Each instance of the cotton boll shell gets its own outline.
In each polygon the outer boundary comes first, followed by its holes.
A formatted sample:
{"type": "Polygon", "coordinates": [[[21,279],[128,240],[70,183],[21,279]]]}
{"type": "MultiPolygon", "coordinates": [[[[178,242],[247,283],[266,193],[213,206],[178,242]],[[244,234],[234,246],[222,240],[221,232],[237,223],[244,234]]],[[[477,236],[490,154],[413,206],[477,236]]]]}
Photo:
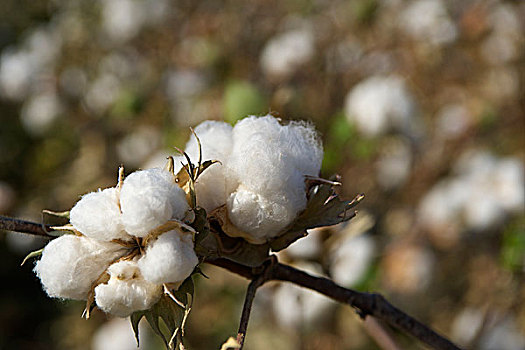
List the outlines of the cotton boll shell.
{"type": "Polygon", "coordinates": [[[111,262],[124,252],[118,244],[102,242],[84,237],[72,235],[64,235],[55,239],[48,243],[43,252],[41,259],[37,262],[34,270],[40,279],[47,293],[51,297],[55,297],[82,300],[86,298],[92,284],[103,272],[111,262]]]}
{"type": "Polygon", "coordinates": [[[136,262],[130,261],[121,261],[109,266],[108,271],[111,277],[107,283],[98,285],[95,289],[95,299],[97,306],[105,312],[121,317],[126,317],[136,311],[149,309],[158,301],[162,294],[162,285],[151,283],[143,279],[136,262]]]}
{"type": "Polygon", "coordinates": [[[85,236],[99,240],[106,241],[110,241],[113,239],[130,239],[131,237],[125,233],[121,222],[120,211],[118,204],[118,191],[114,188],[108,188],[101,191],[89,193],[83,196],[81,200],[77,202],[70,212],[70,221],[73,226],[85,236]]]}
{"type": "Polygon", "coordinates": [[[142,274],[147,281],[160,284],[167,283],[173,283],[182,281],[188,277],[198,263],[198,259],[195,252],[191,234],[182,232],[177,230],[173,230],[160,235],[157,240],[150,244],[146,249],[145,255],[137,262],[142,274]]]}
{"type": "Polygon", "coordinates": [[[163,224],[170,219],[182,219],[189,207],[186,201],[185,193],[174,181],[173,175],[167,171],[156,168],[134,172],[126,177],[120,193],[120,198],[122,213],[122,222],[127,232],[138,237],[144,237],[153,229],[163,224]]]}
{"type": "MultiPolygon", "coordinates": [[[[195,188],[197,196],[197,203],[208,212],[224,204],[226,200],[225,164],[231,151],[232,145],[232,127],[227,123],[215,121],[206,121],[196,126],[195,131],[201,143],[202,151],[202,160],[217,160],[221,162],[213,165],[204,171],[197,180],[195,188]]],[[[199,151],[196,139],[192,137],[187,144],[185,150],[195,164],[199,158],[199,151]]]]}

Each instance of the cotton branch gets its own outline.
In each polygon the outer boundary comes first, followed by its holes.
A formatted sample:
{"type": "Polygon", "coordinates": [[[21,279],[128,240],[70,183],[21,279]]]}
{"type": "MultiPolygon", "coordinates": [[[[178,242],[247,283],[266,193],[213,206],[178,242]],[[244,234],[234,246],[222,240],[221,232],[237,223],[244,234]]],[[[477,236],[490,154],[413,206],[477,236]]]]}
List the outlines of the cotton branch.
{"type": "MultiPolygon", "coordinates": [[[[400,310],[388,302],[384,297],[379,294],[371,293],[364,293],[341,287],[329,279],[322,277],[312,276],[305,272],[280,263],[273,263],[263,272],[265,276],[264,281],[286,281],[310,289],[333,299],[341,303],[347,304],[356,309],[361,317],[373,316],[417,339],[434,349],[443,350],[455,349],[456,350],[460,348],[422,323],[400,310]]],[[[252,280],[257,280],[261,273],[250,268],[225,259],[215,259],[207,262],[225,269],[252,280]]]]}
{"type": "MultiPolygon", "coordinates": [[[[269,260],[259,267],[253,268],[236,263],[226,259],[210,259],[205,262],[225,269],[248,279],[252,281],[248,288],[238,334],[238,340],[241,345],[244,341],[252,303],[258,287],[271,280],[289,282],[315,291],[341,303],[347,304],[356,309],[359,315],[364,319],[368,316],[372,316],[410,335],[436,350],[460,349],[460,348],[422,323],[392,305],[381,294],[359,292],[342,287],[327,278],[313,276],[305,272],[280,263],[272,256],[269,260]]],[[[47,227],[41,224],[0,216],[0,229],[13,231],[52,238],[46,233],[47,227]]]]}

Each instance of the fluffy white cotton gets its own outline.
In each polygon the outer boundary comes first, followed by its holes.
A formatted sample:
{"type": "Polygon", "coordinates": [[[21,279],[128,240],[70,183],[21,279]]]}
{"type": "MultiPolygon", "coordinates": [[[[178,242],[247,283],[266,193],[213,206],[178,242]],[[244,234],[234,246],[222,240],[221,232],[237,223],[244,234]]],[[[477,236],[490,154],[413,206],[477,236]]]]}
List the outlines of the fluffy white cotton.
{"type": "Polygon", "coordinates": [[[95,299],[97,306],[105,312],[121,317],[126,317],[136,311],[149,309],[157,302],[162,294],[162,286],[148,282],[142,278],[141,274],[136,262],[132,261],[121,261],[110,266],[108,270],[110,277],[109,281],[105,284],[98,285],[95,289],[95,299]]]}
{"type": "MultiPolygon", "coordinates": [[[[220,162],[213,165],[206,170],[198,179],[196,185],[197,203],[209,213],[214,209],[222,205],[226,202],[226,184],[225,175],[226,161],[230,154],[232,146],[232,127],[227,123],[215,121],[205,121],[196,127],[195,131],[201,143],[203,161],[208,160],[219,160],[220,162]]],[[[192,162],[197,163],[199,156],[199,151],[196,139],[192,137],[187,144],[185,150],[191,158],[192,162]]]]}
{"type": "Polygon", "coordinates": [[[41,259],[37,262],[34,270],[39,278],[40,278],[45,290],[50,297],[56,297],[82,300],[86,298],[92,284],[101,274],[115,258],[122,254],[122,247],[112,243],[101,242],[84,237],[72,235],[63,235],[47,244],[43,252],[41,259]]]}
{"type": "Polygon", "coordinates": [[[120,193],[120,199],[122,214],[122,222],[126,231],[130,234],[139,237],[144,237],[153,229],[165,223],[171,219],[182,219],[189,207],[186,201],[185,192],[174,182],[174,178],[170,172],[160,169],[148,169],[135,172],[126,177],[120,193]]]}
{"type": "Polygon", "coordinates": [[[230,194],[227,202],[230,219],[237,227],[251,236],[246,239],[256,243],[262,243],[277,234],[306,206],[305,175],[315,176],[319,175],[323,152],[315,130],[307,124],[296,122],[283,126],[272,115],[263,117],[249,117],[238,122],[233,129],[233,149],[227,164],[227,190],[230,194]]]}
{"type": "Polygon", "coordinates": [[[182,281],[189,276],[199,261],[195,253],[191,234],[174,230],[165,233],[147,247],[145,255],[138,261],[138,265],[142,274],[147,281],[160,284],[167,283],[173,283],[182,281]]]}
{"type": "Polygon", "coordinates": [[[413,120],[415,108],[412,96],[407,89],[404,81],[401,77],[394,75],[388,76],[373,76],[357,84],[349,93],[346,98],[345,107],[345,112],[347,117],[350,122],[354,123],[359,131],[369,137],[379,136],[391,129],[406,131],[410,131],[413,120]]]}
{"type": "Polygon", "coordinates": [[[70,212],[70,221],[73,226],[84,235],[91,238],[104,241],[110,241],[113,239],[130,239],[131,237],[125,233],[121,221],[121,216],[118,201],[118,191],[114,188],[108,188],[101,191],[89,193],[83,196],[81,200],[77,202],[70,212]]]}

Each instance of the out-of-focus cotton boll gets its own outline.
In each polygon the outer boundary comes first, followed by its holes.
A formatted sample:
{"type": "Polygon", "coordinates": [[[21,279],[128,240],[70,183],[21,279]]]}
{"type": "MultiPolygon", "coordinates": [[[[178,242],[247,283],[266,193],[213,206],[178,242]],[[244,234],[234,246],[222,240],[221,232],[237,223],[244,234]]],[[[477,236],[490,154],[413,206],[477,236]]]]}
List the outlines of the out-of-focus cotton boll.
{"type": "Polygon", "coordinates": [[[459,220],[458,213],[462,208],[464,202],[470,193],[470,188],[463,186],[462,182],[443,181],[432,188],[423,198],[419,206],[419,218],[426,228],[437,228],[438,230],[444,226],[457,225],[459,220]]]}
{"type": "Polygon", "coordinates": [[[30,133],[34,135],[41,135],[48,131],[52,124],[60,114],[62,111],[62,105],[58,97],[54,91],[46,91],[46,92],[33,96],[25,102],[22,108],[20,118],[25,129],[30,133]]]}
{"type": "Polygon", "coordinates": [[[345,107],[345,112],[347,117],[350,122],[354,123],[359,131],[369,137],[373,137],[378,136],[386,132],[390,129],[409,131],[413,120],[415,109],[413,98],[406,87],[404,81],[401,77],[394,75],[388,76],[373,76],[357,84],[349,93],[346,98],[345,107]]]}
{"type": "Polygon", "coordinates": [[[277,234],[306,206],[305,175],[318,176],[322,159],[322,147],[312,127],[301,123],[293,123],[283,126],[272,116],[246,118],[237,123],[233,129],[233,146],[231,155],[227,163],[227,190],[230,195],[227,201],[229,217],[233,224],[251,236],[246,238],[254,243],[261,243],[277,234]]]}
{"type": "Polygon", "coordinates": [[[15,100],[20,100],[24,98],[29,88],[32,74],[33,74],[33,68],[31,64],[30,55],[25,52],[21,52],[13,49],[7,49],[2,52],[0,59],[0,92],[2,96],[15,100]]]}
{"type": "MultiPolygon", "coordinates": [[[[202,152],[202,160],[218,160],[221,162],[212,165],[198,178],[195,186],[198,205],[204,208],[208,212],[226,203],[226,162],[231,152],[232,144],[232,127],[227,123],[215,121],[207,121],[202,123],[195,128],[195,132],[201,142],[202,152]]],[[[185,150],[191,158],[193,163],[197,163],[199,156],[199,151],[196,139],[192,137],[187,144],[185,150]]]]}
{"type": "Polygon", "coordinates": [[[442,107],[437,114],[437,131],[439,135],[445,138],[453,138],[462,135],[468,128],[472,122],[472,116],[465,106],[461,104],[450,104],[442,107]]]}
{"type": "Polygon", "coordinates": [[[459,158],[454,168],[454,174],[451,178],[445,179],[435,185],[423,199],[420,205],[420,218],[425,226],[430,228],[455,222],[457,225],[462,219],[467,229],[485,230],[501,223],[508,214],[523,211],[525,206],[525,194],[523,190],[525,186],[525,171],[523,165],[519,159],[511,157],[499,159],[484,151],[466,151],[459,158]]]}
{"type": "Polygon", "coordinates": [[[171,219],[182,219],[185,215],[189,207],[186,201],[185,192],[175,183],[173,175],[169,172],[161,169],[149,169],[135,172],[126,177],[120,193],[120,199],[122,214],[122,222],[126,231],[130,234],[139,237],[144,237],[153,229],[165,223],[171,219]]]}
{"type": "Polygon", "coordinates": [[[109,188],[101,191],[89,193],[83,196],[81,200],[77,202],[70,212],[70,222],[75,228],[87,237],[103,241],[110,241],[114,239],[120,239],[129,240],[131,237],[124,232],[120,216],[120,210],[118,204],[118,191],[114,188],[109,188]]]}
{"type": "Polygon", "coordinates": [[[142,127],[124,137],[117,145],[117,152],[120,159],[123,163],[133,167],[138,167],[159,145],[161,136],[158,130],[148,127],[142,127]]]}
{"type": "Polygon", "coordinates": [[[452,339],[456,341],[460,346],[467,346],[472,341],[479,331],[483,324],[484,318],[484,313],[482,310],[473,308],[465,308],[457,315],[453,321],[452,326],[452,339]]]}
{"type": "Polygon", "coordinates": [[[143,279],[136,262],[132,261],[121,261],[109,266],[108,271],[110,278],[106,284],[99,284],[95,289],[95,300],[97,305],[105,312],[121,317],[126,317],[136,311],[149,309],[158,301],[162,294],[162,285],[154,284],[143,279]]]}
{"type": "Polygon", "coordinates": [[[495,325],[491,328],[484,332],[479,341],[480,346],[478,347],[482,350],[512,350],[525,348],[525,335],[513,316],[508,316],[502,320],[499,324],[495,325]]]}
{"type": "Polygon", "coordinates": [[[356,236],[347,236],[337,243],[331,250],[330,259],[330,273],[335,282],[341,285],[351,287],[362,280],[372,261],[375,250],[375,244],[371,236],[367,234],[361,234],[356,236]]]}
{"type": "Polygon", "coordinates": [[[411,2],[401,15],[399,20],[401,28],[409,35],[413,38],[422,42],[438,45],[446,44],[455,41],[457,34],[457,28],[448,15],[445,6],[441,0],[421,0],[411,2]]]}
{"type": "Polygon", "coordinates": [[[66,234],[53,240],[47,244],[43,251],[41,259],[37,262],[34,270],[41,281],[48,295],[52,297],[85,300],[93,282],[97,279],[108,266],[110,262],[122,254],[122,247],[116,244],[107,242],[101,242],[84,237],[66,234]]]}
{"type": "Polygon", "coordinates": [[[91,350],[105,350],[109,349],[114,350],[143,350],[147,348],[148,338],[148,330],[143,322],[139,323],[140,341],[138,347],[136,338],[130,330],[130,323],[128,320],[120,318],[113,318],[101,325],[96,331],[93,336],[91,350]]]}
{"type": "Polygon", "coordinates": [[[495,168],[493,176],[494,194],[499,205],[509,212],[523,213],[525,210],[525,169],[523,163],[518,159],[509,157],[501,160],[495,168]]]}
{"type": "Polygon", "coordinates": [[[61,45],[61,41],[55,26],[50,24],[38,27],[28,35],[19,48],[8,49],[3,52],[0,61],[0,94],[14,100],[21,100],[27,96],[34,88],[32,83],[38,80],[38,78],[52,69],[56,57],[60,51],[61,45]]]}
{"type": "MultiPolygon", "coordinates": [[[[335,305],[333,301],[318,293],[292,284],[283,283],[276,288],[273,299],[273,310],[277,320],[282,326],[293,328],[297,328],[306,327],[310,328],[323,323],[328,317],[333,306],[335,305]]],[[[316,264],[308,264],[304,263],[297,267],[309,273],[316,275],[321,275],[322,268],[316,264]]]]}
{"type": "Polygon", "coordinates": [[[278,78],[285,78],[292,74],[302,65],[308,62],[312,57],[314,53],[314,37],[311,31],[307,28],[303,28],[289,31],[278,35],[270,40],[265,46],[261,55],[261,64],[262,68],[267,75],[278,78]]]}
{"type": "Polygon", "coordinates": [[[410,147],[407,143],[401,140],[391,140],[383,149],[383,153],[377,162],[377,179],[379,184],[385,189],[392,189],[404,184],[410,174],[412,159],[412,155],[410,147]]]}
{"type": "Polygon", "coordinates": [[[428,285],[431,279],[435,261],[434,257],[431,252],[423,247],[415,245],[402,245],[390,248],[382,261],[384,276],[384,281],[387,286],[395,291],[403,293],[413,293],[423,291],[428,285]]]}
{"type": "Polygon", "coordinates": [[[87,91],[84,98],[87,106],[96,113],[100,114],[104,112],[117,98],[121,88],[121,84],[118,78],[112,74],[102,74],[89,84],[87,91]]]}
{"type": "Polygon", "coordinates": [[[294,259],[313,259],[320,256],[323,248],[322,244],[322,240],[323,228],[315,228],[308,230],[307,236],[298,240],[292,244],[283,251],[286,255],[294,259]]]}
{"type": "Polygon", "coordinates": [[[116,42],[125,42],[135,37],[146,24],[153,23],[158,23],[166,16],[168,3],[164,0],[158,1],[117,0],[101,1],[102,5],[102,25],[104,30],[111,39],[116,42]]]}
{"type": "Polygon", "coordinates": [[[142,274],[147,281],[160,284],[167,283],[173,283],[182,281],[188,277],[198,263],[198,259],[195,253],[191,234],[182,232],[177,230],[173,230],[163,234],[146,248],[146,254],[137,262],[142,274]]]}

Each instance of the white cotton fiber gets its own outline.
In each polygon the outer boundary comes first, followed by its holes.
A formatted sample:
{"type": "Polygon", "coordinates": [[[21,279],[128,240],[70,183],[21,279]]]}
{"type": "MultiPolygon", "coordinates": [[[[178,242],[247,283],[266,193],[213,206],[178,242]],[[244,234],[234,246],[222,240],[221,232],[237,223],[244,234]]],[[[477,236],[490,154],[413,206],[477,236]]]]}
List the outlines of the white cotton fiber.
{"type": "Polygon", "coordinates": [[[122,222],[126,231],[130,234],[140,237],[144,237],[153,229],[171,219],[182,219],[189,208],[186,199],[184,191],[174,182],[174,178],[170,172],[157,168],[134,172],[126,177],[120,194],[120,198],[122,214],[122,222]]]}
{"type": "Polygon", "coordinates": [[[305,175],[318,176],[323,156],[322,146],[313,127],[305,123],[293,122],[283,127],[274,116],[269,115],[264,117],[248,117],[238,122],[233,129],[233,148],[227,163],[227,190],[230,194],[227,202],[230,219],[237,227],[253,236],[253,243],[261,243],[279,233],[306,206],[305,175]]]}
{"type": "Polygon", "coordinates": [[[132,261],[121,261],[112,265],[107,269],[110,276],[108,283],[98,285],[95,289],[95,299],[97,306],[105,312],[121,317],[126,317],[136,311],[149,309],[158,301],[162,294],[162,286],[145,281],[142,277],[136,262],[132,261]]]}
{"type": "Polygon", "coordinates": [[[131,237],[124,232],[123,227],[121,223],[120,210],[118,206],[118,194],[116,188],[108,188],[101,191],[89,193],[83,196],[70,211],[70,221],[73,226],[85,236],[99,240],[110,241],[113,239],[130,239],[131,237]]]}
{"type": "Polygon", "coordinates": [[[123,254],[122,247],[113,243],[97,241],[86,237],[71,235],[64,235],[53,240],[46,245],[41,258],[36,264],[34,271],[41,280],[45,290],[50,297],[55,297],[82,300],[86,298],[93,282],[95,281],[114,259],[123,254]]]}
{"type": "MultiPolygon", "coordinates": [[[[202,160],[219,160],[220,162],[213,165],[203,172],[197,181],[196,185],[197,203],[208,212],[224,204],[226,200],[225,169],[225,164],[232,148],[232,127],[227,123],[215,121],[205,121],[196,127],[195,131],[201,143],[202,151],[202,160]]],[[[191,137],[186,146],[186,151],[195,165],[198,161],[199,157],[199,151],[197,142],[195,137],[191,137]]]]}
{"type": "Polygon", "coordinates": [[[157,240],[148,245],[145,253],[138,262],[138,265],[142,274],[147,281],[160,284],[165,283],[172,283],[182,281],[189,276],[198,262],[198,259],[195,252],[191,234],[173,230],[160,235],[157,240]]]}

